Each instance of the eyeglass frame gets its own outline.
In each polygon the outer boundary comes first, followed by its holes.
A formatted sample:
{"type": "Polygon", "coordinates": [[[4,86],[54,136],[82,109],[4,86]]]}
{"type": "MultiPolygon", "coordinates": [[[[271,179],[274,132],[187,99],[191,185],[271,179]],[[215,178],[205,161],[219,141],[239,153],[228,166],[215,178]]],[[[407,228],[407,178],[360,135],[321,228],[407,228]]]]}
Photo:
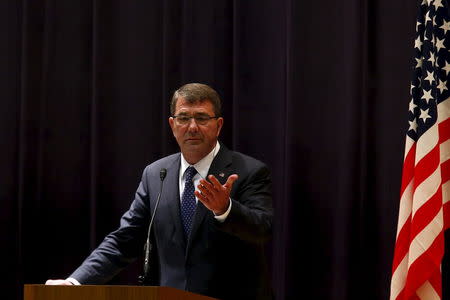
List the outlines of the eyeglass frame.
{"type": "Polygon", "coordinates": [[[183,114],[179,114],[181,115],[176,115],[170,116],[180,125],[186,125],[190,123],[192,118],[195,122],[198,125],[205,125],[212,119],[217,119],[221,117],[219,116],[215,116],[203,115],[191,116],[183,114]],[[187,118],[186,123],[180,122],[180,118],[187,118]],[[200,119],[201,121],[198,120],[200,119]],[[177,120],[178,118],[178,122],[177,120]]]}

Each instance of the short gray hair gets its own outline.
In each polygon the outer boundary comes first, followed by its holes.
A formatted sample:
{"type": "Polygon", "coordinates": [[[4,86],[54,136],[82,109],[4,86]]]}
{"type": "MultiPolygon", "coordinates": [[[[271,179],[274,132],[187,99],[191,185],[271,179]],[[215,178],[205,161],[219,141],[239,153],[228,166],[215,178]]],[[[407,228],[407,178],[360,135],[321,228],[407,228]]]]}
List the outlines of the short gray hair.
{"type": "Polygon", "coordinates": [[[185,99],[189,103],[201,102],[206,101],[210,101],[213,106],[214,112],[216,117],[221,117],[221,100],[218,94],[214,89],[209,86],[205,84],[197,83],[190,83],[182,86],[177,90],[173,94],[170,106],[170,112],[172,116],[175,114],[177,100],[181,97],[185,99]]]}

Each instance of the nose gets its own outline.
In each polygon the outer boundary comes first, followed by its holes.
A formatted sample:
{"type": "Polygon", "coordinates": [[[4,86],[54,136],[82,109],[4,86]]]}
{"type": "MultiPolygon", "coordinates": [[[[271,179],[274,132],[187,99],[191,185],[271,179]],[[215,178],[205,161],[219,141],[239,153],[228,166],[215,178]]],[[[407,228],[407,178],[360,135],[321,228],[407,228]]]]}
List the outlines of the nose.
{"type": "Polygon", "coordinates": [[[192,132],[192,131],[196,132],[198,129],[198,124],[196,122],[194,118],[191,118],[188,124],[188,130],[192,132]]]}

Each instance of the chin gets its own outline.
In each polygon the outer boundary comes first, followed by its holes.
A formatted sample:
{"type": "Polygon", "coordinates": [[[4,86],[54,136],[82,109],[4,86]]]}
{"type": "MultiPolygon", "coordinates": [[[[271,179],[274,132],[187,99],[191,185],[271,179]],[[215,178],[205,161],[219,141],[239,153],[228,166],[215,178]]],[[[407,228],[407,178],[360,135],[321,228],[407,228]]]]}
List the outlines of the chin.
{"type": "Polygon", "coordinates": [[[201,150],[204,146],[200,143],[191,143],[187,142],[189,143],[185,143],[183,148],[185,149],[183,150],[190,151],[196,151],[196,152],[201,150]]]}

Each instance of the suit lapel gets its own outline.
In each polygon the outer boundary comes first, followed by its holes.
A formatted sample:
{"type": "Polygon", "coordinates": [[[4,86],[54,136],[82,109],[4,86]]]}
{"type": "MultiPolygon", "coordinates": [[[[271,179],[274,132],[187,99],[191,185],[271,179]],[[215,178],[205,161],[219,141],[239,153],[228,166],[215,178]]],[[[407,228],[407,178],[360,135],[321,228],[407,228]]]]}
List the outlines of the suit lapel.
{"type": "MultiPolygon", "coordinates": [[[[221,148],[211,164],[210,169],[209,167],[208,175],[213,175],[223,184],[225,183],[228,177],[232,173],[231,164],[232,160],[231,157],[231,153],[226,147],[221,144],[221,148]]],[[[189,249],[194,238],[197,233],[200,226],[208,213],[212,213],[199,201],[197,205],[196,211],[187,247],[187,250],[189,249]]],[[[187,251],[186,256],[189,252],[187,251]]]]}
{"type": "Polygon", "coordinates": [[[186,248],[186,243],[181,222],[179,213],[180,209],[179,181],[180,156],[178,156],[174,161],[172,165],[168,168],[167,175],[167,182],[164,189],[164,195],[166,195],[164,200],[167,204],[167,208],[169,212],[170,217],[172,220],[171,222],[167,222],[166,225],[170,224],[174,224],[174,229],[172,239],[175,244],[181,244],[181,247],[186,248]]]}

